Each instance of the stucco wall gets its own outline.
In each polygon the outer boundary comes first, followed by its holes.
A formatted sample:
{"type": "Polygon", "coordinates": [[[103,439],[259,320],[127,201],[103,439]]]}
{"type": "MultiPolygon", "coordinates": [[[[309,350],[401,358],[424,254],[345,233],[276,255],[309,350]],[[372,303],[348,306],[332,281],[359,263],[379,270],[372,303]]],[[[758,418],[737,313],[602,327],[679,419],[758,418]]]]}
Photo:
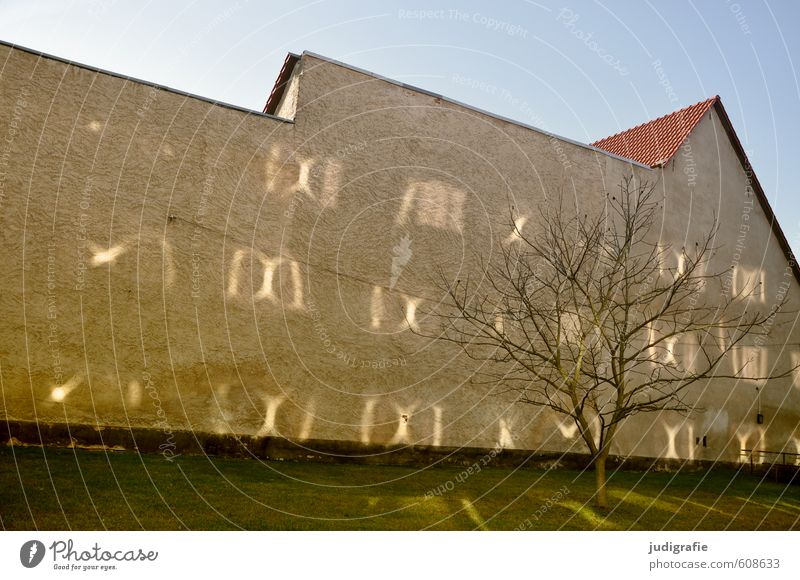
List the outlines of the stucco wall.
{"type": "MultiPolygon", "coordinates": [[[[476,367],[452,347],[411,334],[408,321],[429,332],[436,329],[421,313],[441,299],[429,281],[440,265],[450,277],[475,271],[476,249],[489,257],[510,234],[505,222],[509,199],[534,228],[535,209],[561,191],[592,207],[631,170],[662,183],[668,194],[663,236],[677,240],[707,225],[715,208],[723,221],[720,240],[735,246],[746,177],[712,114],[691,136],[697,184],[689,186],[681,154],[662,171],[634,168],[619,159],[306,55],[293,97],[294,123],[240,111],[1,46],[0,130],[13,138],[5,150],[2,242],[7,268],[0,285],[3,415],[14,419],[280,435],[296,439],[338,439],[384,444],[495,446],[583,451],[574,429],[541,410],[521,406],[469,380],[476,367]]],[[[753,445],[756,437],[752,384],[719,382],[702,394],[706,412],[689,417],[643,417],[626,426],[617,452],[645,455],[734,459],[741,444],[753,445]],[[709,435],[709,448],[697,448],[692,437],[709,435]]],[[[762,392],[764,448],[780,447],[796,433],[800,392],[785,379],[762,392]]],[[[786,264],[756,203],[741,266],[766,266],[769,287],[781,283],[786,264]]],[[[780,328],[769,355],[771,363],[797,353],[797,331],[780,328]]],[[[797,300],[797,284],[790,278],[792,299],[797,300]]]]}

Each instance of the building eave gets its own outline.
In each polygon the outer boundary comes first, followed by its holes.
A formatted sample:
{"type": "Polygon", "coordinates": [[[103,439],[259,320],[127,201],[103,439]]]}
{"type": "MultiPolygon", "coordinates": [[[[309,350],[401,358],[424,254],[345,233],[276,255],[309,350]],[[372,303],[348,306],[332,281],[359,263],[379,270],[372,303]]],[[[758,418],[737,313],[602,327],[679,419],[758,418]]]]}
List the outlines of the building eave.
{"type": "Polygon", "coordinates": [[[4,46],[42,58],[59,62],[95,73],[118,78],[133,83],[154,88],[160,90],[196,100],[202,101],[219,107],[233,110],[259,117],[264,117],[288,123],[293,123],[292,119],[287,119],[237,105],[213,99],[143,79],[122,74],[50,54],[0,39],[0,46],[4,46]]]}
{"type": "Polygon", "coordinates": [[[307,56],[357,72],[377,80],[383,81],[417,93],[432,97],[439,100],[521,128],[533,131],[551,138],[609,157],[633,166],[645,169],[651,169],[651,167],[634,160],[620,156],[589,144],[583,143],[542,129],[462,102],[428,90],[383,76],[373,72],[309,51],[304,51],[301,56],[307,56]]]}
{"type": "Polygon", "coordinates": [[[779,245],[785,256],[797,282],[800,283],[800,268],[786,236],[781,227],[755,172],[735,131],[732,123],[720,99],[716,100],[714,108],[741,164],[763,211],[777,240],[779,245]]]}
{"type": "Polygon", "coordinates": [[[283,96],[294,69],[301,57],[293,53],[288,53],[283,65],[274,84],[263,110],[264,114],[274,115],[283,96]]]}

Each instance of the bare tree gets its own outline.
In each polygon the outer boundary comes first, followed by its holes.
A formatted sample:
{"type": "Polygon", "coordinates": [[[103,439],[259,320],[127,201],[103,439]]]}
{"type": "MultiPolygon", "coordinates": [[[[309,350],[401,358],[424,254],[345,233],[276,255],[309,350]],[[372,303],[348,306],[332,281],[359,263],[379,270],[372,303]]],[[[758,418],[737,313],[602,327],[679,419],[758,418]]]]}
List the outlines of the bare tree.
{"type": "MultiPolygon", "coordinates": [[[[607,508],[606,463],[617,431],[627,418],[640,413],[667,411],[688,412],[694,408],[690,387],[706,380],[744,377],[746,362],[735,368],[722,364],[733,349],[749,337],[767,333],[769,315],[753,312],[748,299],[755,289],[752,283],[737,292],[730,289],[732,268],[710,272],[717,223],[690,247],[677,252],[653,239],[662,206],[653,186],[626,178],[615,195],[607,194],[603,209],[590,214],[569,207],[561,200],[541,211],[541,219],[531,234],[521,232],[510,215],[516,241],[504,244],[498,259],[482,264],[480,275],[454,281],[440,277],[446,304],[430,314],[443,321],[440,338],[460,345],[470,357],[482,362],[479,378],[500,385],[500,392],[514,391],[519,402],[549,408],[573,421],[592,458],[596,476],[595,505],[607,508]],[[674,351],[679,344],[684,355],[674,351]]],[[[788,375],[793,369],[783,373],[750,379],[776,378],[788,375]]]]}

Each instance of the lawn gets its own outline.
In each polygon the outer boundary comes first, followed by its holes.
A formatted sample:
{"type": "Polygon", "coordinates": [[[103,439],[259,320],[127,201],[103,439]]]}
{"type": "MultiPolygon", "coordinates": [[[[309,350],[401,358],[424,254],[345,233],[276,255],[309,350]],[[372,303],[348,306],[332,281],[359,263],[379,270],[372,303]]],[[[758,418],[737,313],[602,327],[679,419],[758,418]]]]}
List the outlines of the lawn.
{"type": "Polygon", "coordinates": [[[632,529],[779,530],[800,529],[800,486],[777,484],[746,473],[722,470],[704,473],[614,472],[610,479],[610,509],[603,514],[590,506],[594,483],[594,473],[565,470],[486,468],[471,471],[452,467],[421,468],[288,462],[184,455],[168,462],[161,455],[48,448],[0,446],[0,523],[4,529],[90,530],[101,529],[160,529],[381,530],[455,529],[622,530],[632,529]]]}

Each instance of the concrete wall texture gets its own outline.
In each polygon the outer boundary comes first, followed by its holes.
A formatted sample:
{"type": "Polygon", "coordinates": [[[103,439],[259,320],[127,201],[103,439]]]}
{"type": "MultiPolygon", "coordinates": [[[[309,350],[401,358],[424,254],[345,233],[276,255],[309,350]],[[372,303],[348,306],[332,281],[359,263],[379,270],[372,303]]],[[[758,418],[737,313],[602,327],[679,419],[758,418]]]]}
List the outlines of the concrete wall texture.
{"type": "MultiPolygon", "coordinates": [[[[592,208],[630,172],[659,183],[667,200],[660,235],[679,248],[721,218],[719,265],[735,265],[739,282],[756,275],[765,283],[759,306],[768,309],[782,292],[800,305],[798,285],[713,108],[673,159],[662,169],[651,169],[308,54],[302,56],[279,112],[295,112],[293,120],[252,113],[2,45],[0,49],[0,236],[5,269],[0,281],[2,417],[8,420],[280,436],[300,441],[326,439],[377,445],[429,445],[584,451],[575,428],[545,410],[517,404],[491,386],[471,383],[476,366],[450,345],[416,336],[408,325],[435,330],[422,312],[442,298],[429,281],[441,265],[449,276],[476,270],[476,250],[489,257],[511,234],[504,225],[509,199],[533,229],[537,207],[562,190],[592,208]]],[[[668,413],[633,417],[621,431],[614,454],[656,457],[737,460],[740,447],[800,451],[800,388],[789,378],[768,382],[722,380],[696,389],[703,410],[687,417],[668,413]],[[764,424],[756,424],[756,386],[760,386],[764,424]],[[694,442],[706,435],[707,448],[694,442]]],[[[768,342],[737,354],[778,370],[798,361],[800,333],[792,316],[773,327],[768,342]]]]}

